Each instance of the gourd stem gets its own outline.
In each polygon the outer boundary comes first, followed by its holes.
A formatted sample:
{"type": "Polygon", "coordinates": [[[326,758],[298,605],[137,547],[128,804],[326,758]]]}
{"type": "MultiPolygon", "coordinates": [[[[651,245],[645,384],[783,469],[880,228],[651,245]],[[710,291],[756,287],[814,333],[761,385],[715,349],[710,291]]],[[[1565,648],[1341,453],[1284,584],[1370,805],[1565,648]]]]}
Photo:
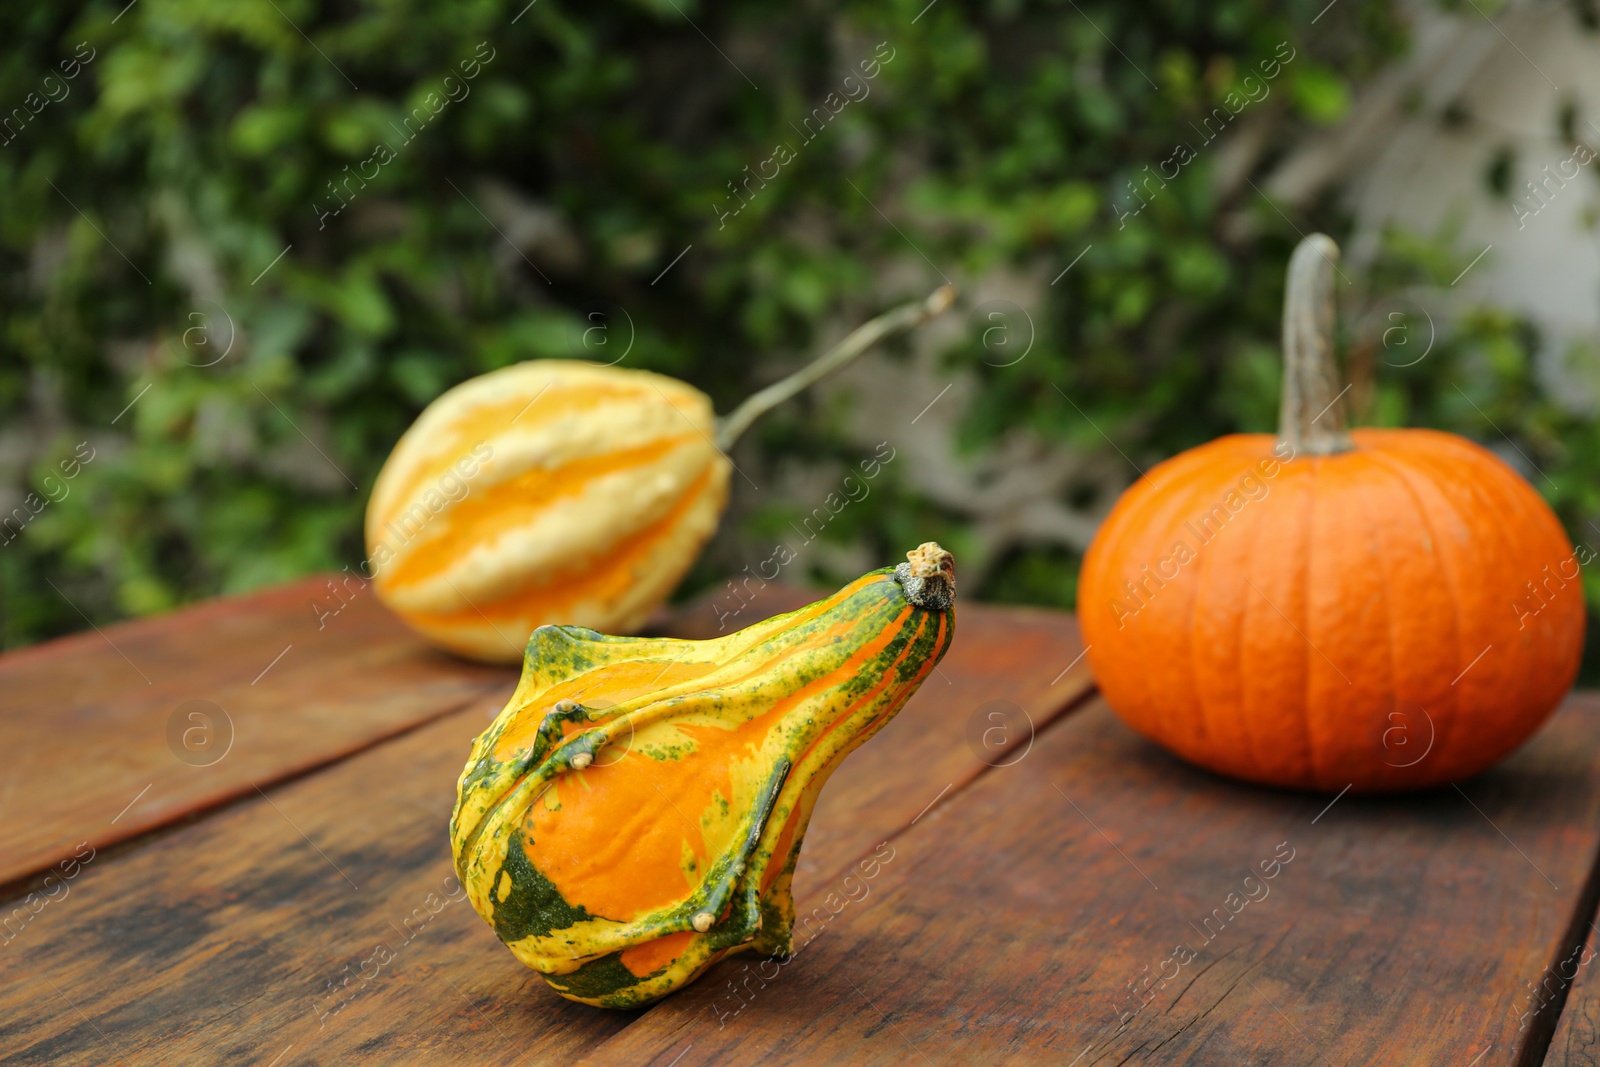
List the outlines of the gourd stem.
{"type": "Polygon", "coordinates": [[[907,554],[907,562],[896,566],[893,577],[902,587],[909,603],[925,610],[939,612],[950,610],[954,603],[956,588],[953,555],[935,542],[925,542],[907,554]]]}
{"type": "Polygon", "coordinates": [[[1333,239],[1319,232],[1303,239],[1293,253],[1288,268],[1282,332],[1284,367],[1279,437],[1293,449],[1292,454],[1333,455],[1354,448],[1347,430],[1343,388],[1334,355],[1334,279],[1339,250],[1333,239]]]}
{"type": "Polygon", "coordinates": [[[942,286],[925,299],[909,303],[878,316],[854,330],[825,354],[793,374],[753,394],[728,415],[718,420],[716,444],[722,451],[727,452],[743,433],[763,414],[847,364],[883,338],[899,331],[913,328],[943,312],[951,304],[956,294],[955,288],[949,284],[942,286]]]}

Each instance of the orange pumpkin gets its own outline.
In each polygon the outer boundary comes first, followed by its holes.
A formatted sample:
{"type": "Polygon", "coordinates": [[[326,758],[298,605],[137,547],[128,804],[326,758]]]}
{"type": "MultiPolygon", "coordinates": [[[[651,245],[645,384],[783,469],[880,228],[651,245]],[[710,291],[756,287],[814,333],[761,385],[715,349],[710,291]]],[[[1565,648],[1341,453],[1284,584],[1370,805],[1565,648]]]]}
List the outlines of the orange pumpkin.
{"type": "Polygon", "coordinates": [[[1280,436],[1233,434],[1184,453],[1150,470],[1116,504],[1089,548],[1081,573],[1078,608],[1091,664],[1107,701],[1130,726],[1188,761],[1223,774],[1271,785],[1330,791],[1378,791],[1452,783],[1489,767],[1533,734],[1573,684],[1581,656],[1586,615],[1578,570],[1593,554],[1575,550],[1552,511],[1526,481],[1486,449],[1454,435],[1421,429],[1347,431],[1332,350],[1334,242],[1317,234],[1301,243],[1290,263],[1284,321],[1285,372],[1280,436]]]}

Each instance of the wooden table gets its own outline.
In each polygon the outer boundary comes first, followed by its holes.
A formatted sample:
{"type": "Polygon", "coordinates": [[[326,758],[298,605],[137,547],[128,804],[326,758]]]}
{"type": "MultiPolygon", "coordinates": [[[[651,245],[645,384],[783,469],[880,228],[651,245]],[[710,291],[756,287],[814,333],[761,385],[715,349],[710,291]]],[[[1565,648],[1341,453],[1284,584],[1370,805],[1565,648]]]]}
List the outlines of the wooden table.
{"type": "MultiPolygon", "coordinates": [[[[0,1056],[14,1064],[678,1064],[820,1063],[1587,1064],[1600,1060],[1600,966],[1594,966],[1600,844],[1600,698],[1579,693],[1512,759],[1460,788],[1387,800],[1306,796],[1240,786],[1183,766],[1128,731],[1095,694],[1071,616],[964,604],[951,654],[896,721],[839,771],[822,795],[794,884],[801,912],[816,910],[819,933],[782,969],[745,956],[723,962],[694,986],[641,1013],[610,1013],[562,1001],[509,954],[451,888],[446,824],[467,747],[511,691],[513,672],[468,665],[428,649],[359,590],[334,592],[320,579],[70,638],[0,657],[0,866],[1,914],[0,1056]]],[[[664,632],[706,637],[713,615],[703,603],[662,622],[664,632]]],[[[799,604],[806,596],[773,589],[741,621],[799,604]]]]}

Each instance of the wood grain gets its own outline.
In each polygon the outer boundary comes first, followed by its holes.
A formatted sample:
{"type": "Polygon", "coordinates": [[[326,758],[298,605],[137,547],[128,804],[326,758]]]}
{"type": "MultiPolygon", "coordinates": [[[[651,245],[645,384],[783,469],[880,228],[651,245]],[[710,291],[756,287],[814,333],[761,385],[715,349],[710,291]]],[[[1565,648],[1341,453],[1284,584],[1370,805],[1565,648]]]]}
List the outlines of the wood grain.
{"type": "Polygon", "coordinates": [[[471,738],[489,719],[476,709],[454,715],[115,857],[90,860],[59,899],[43,906],[6,946],[7,980],[0,994],[0,1043],[14,1064],[209,1063],[297,1064],[449,1058],[450,1049],[469,1049],[484,1062],[514,1062],[513,1047],[497,1032],[518,1033],[537,1062],[571,1053],[628,1023],[627,1016],[595,1012],[556,999],[503,949],[454,888],[445,833],[454,787],[471,738]]]}
{"type": "Polygon", "coordinates": [[[1530,976],[1526,984],[1518,1030],[1525,1024],[1529,1035],[1523,1039],[1528,1047],[1522,1063],[1530,1065],[1541,1062],[1559,1067],[1595,1067],[1600,1064],[1600,982],[1596,970],[1600,948],[1600,917],[1595,914],[1600,897],[1600,858],[1596,861],[1567,937],[1539,975],[1530,976]],[[1542,1057],[1535,1055],[1546,1035],[1549,1039],[1542,1057]]]}
{"type": "Polygon", "coordinates": [[[1563,939],[1596,853],[1600,812],[1600,698],[1573,697],[1536,739],[1501,766],[1461,787],[1383,800],[1302,796],[1237,785],[1183,766],[1123,727],[1098,698],[1045,732],[1025,760],[986,775],[888,844],[892,852],[858,900],[828,902],[829,885],[813,882],[801,911],[821,905],[831,921],[783,968],[724,960],[697,986],[657,1005],[582,1061],[586,1064],[744,1064],[748,1063],[997,1064],[1502,1064],[1516,1061],[1525,995],[1563,939]],[[1292,853],[1268,881],[1258,865],[1292,853]]]}
{"type": "Polygon", "coordinates": [[[0,692],[6,696],[0,720],[0,750],[6,753],[5,781],[0,787],[0,886],[38,873],[70,857],[80,842],[101,849],[335,759],[465,706],[488,703],[514,680],[514,671],[475,665],[434,650],[381,607],[368,587],[333,587],[327,575],[261,593],[215,601],[160,617],[91,630],[0,657],[0,692]]]}
{"type": "MultiPolygon", "coordinates": [[[[145,839],[127,853],[89,859],[55,898],[12,930],[0,994],[0,1045],[14,1063],[257,1063],[542,1063],[573,1060],[639,1018],[563,1002],[510,955],[464,901],[448,901],[450,867],[445,827],[468,742],[490,717],[476,705],[169,832],[145,839]]],[[[1085,692],[1089,683],[1071,618],[1059,614],[962,607],[953,648],[941,669],[882,733],[841,767],[821,796],[796,881],[802,892],[919,817],[933,818],[987,765],[1013,758],[1029,743],[1024,715],[1046,724],[1085,692]],[[969,738],[975,715],[991,737],[969,738]],[[998,700],[1003,722],[986,718],[998,700]]],[[[684,633],[705,631],[704,603],[668,626],[684,633]]],[[[397,662],[388,677],[397,688],[405,666],[397,662]]]]}

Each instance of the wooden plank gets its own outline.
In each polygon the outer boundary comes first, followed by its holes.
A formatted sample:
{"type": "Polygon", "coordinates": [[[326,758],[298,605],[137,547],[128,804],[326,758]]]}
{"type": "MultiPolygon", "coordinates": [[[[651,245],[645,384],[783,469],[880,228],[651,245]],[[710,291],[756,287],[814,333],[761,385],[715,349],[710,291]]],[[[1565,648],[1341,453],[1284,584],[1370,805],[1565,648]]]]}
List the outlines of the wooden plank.
{"type": "Polygon", "coordinates": [[[565,1058],[629,1021],[550,998],[540,979],[513,960],[462,898],[451,877],[445,828],[467,745],[488,717],[475,710],[461,712],[117,856],[90,860],[7,944],[7,980],[0,988],[0,1044],[17,1064],[212,1063],[296,1064],[407,1059],[469,1048],[474,1062],[509,1063],[524,1055],[565,1058]]]}
{"type": "Polygon", "coordinates": [[[1398,798],[1329,800],[1238,785],[1183,766],[1123,727],[1098,698],[1044,733],[1026,760],[992,772],[888,844],[874,871],[857,869],[856,885],[813,882],[802,909],[823,906],[814,940],[782,967],[725,960],[696,987],[659,1004],[580,1063],[664,1066],[692,1047],[682,1064],[849,1062],[853,1064],[1125,1063],[1242,1064],[1504,1064],[1518,1055],[1518,1019],[1527,992],[1567,928],[1595,855],[1600,817],[1600,698],[1574,697],[1535,740],[1498,768],[1463,786],[1398,798]]]}
{"type": "MultiPolygon", "coordinates": [[[[151,840],[122,855],[93,858],[75,868],[61,898],[44,904],[14,931],[0,1002],[0,1044],[16,1063],[254,1063],[419,1062],[541,1063],[570,1061],[637,1018],[565,1003],[512,957],[463,901],[449,901],[447,818],[468,742],[489,717],[474,707],[151,840]]],[[[1043,724],[1087,689],[1083,661],[1057,679],[1078,654],[1075,623],[1065,615],[962,608],[955,645],[941,670],[886,729],[834,775],[816,811],[797,882],[812,881],[918,816],[947,782],[966,782],[991,761],[1014,755],[1025,731],[1010,729],[1004,745],[973,750],[967,740],[969,719],[988,702],[1008,698],[1043,724]]],[[[683,627],[704,626],[691,613],[683,627]]]]}
{"type": "Polygon", "coordinates": [[[1596,956],[1600,954],[1600,917],[1595,913],[1600,896],[1600,856],[1566,937],[1539,974],[1528,977],[1519,1009],[1519,1032],[1526,1028],[1525,1044],[1530,1047],[1518,1063],[1532,1065],[1541,1062],[1559,1067],[1597,1067],[1600,1063],[1600,980],[1596,976],[1596,956]],[[1543,1046],[1544,1056],[1534,1055],[1543,1046]]]}
{"type": "Polygon", "coordinates": [[[478,666],[434,650],[389,614],[366,587],[333,587],[331,576],[321,576],[260,593],[211,602],[167,615],[91,630],[0,657],[0,750],[7,754],[4,784],[0,784],[0,885],[10,884],[69,858],[80,843],[102,849],[355,751],[470,704],[487,702],[514,681],[514,671],[478,666]]]}

